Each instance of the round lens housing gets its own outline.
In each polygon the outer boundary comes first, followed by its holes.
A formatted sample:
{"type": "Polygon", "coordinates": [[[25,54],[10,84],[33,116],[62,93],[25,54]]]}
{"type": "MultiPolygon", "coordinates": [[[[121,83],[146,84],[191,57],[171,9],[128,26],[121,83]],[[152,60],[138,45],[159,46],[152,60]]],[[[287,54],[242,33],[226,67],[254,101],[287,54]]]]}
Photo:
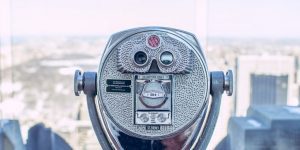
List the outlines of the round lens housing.
{"type": "Polygon", "coordinates": [[[139,65],[144,65],[147,61],[148,58],[146,53],[141,51],[137,51],[139,52],[135,53],[134,58],[135,63],[139,65]]]}
{"type": "Polygon", "coordinates": [[[167,66],[172,64],[173,62],[173,58],[174,60],[173,55],[171,52],[167,51],[166,51],[164,52],[160,55],[160,60],[162,64],[167,65],[167,66]]]}

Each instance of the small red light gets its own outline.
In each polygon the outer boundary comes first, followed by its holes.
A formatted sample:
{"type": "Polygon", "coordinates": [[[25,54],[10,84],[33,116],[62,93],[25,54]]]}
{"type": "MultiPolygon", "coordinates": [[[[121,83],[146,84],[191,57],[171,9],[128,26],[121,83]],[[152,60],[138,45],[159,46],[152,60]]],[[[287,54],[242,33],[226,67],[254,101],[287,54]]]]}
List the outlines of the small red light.
{"type": "Polygon", "coordinates": [[[160,42],[160,38],[156,35],[151,35],[150,37],[149,35],[148,41],[148,45],[153,48],[157,48],[159,46],[160,42]]]}

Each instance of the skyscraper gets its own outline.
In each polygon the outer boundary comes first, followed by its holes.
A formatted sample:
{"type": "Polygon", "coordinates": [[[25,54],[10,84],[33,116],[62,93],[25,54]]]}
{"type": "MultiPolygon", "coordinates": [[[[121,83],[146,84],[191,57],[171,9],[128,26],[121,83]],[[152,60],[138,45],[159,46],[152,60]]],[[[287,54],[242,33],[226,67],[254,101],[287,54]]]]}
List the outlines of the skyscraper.
{"type": "Polygon", "coordinates": [[[241,56],[237,58],[236,63],[236,90],[235,105],[234,109],[237,116],[245,116],[248,108],[251,105],[299,105],[297,87],[295,82],[295,75],[296,69],[295,62],[295,58],[291,56],[281,56],[277,55],[273,56],[268,55],[258,56],[251,56],[241,56]]]}

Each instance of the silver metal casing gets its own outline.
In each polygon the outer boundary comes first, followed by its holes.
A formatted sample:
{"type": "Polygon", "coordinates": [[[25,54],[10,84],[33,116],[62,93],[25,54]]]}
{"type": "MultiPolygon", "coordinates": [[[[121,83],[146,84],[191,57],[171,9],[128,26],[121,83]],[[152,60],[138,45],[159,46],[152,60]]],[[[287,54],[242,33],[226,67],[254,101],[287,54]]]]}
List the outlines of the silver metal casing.
{"type": "Polygon", "coordinates": [[[193,34],[183,31],[175,29],[160,27],[143,27],[124,31],[112,35],[106,47],[99,66],[97,81],[97,90],[99,111],[100,123],[106,137],[114,149],[130,149],[140,147],[137,149],[163,149],[168,148],[185,149],[192,148],[199,142],[207,117],[206,110],[209,104],[210,84],[210,77],[204,55],[198,42],[193,34]],[[157,75],[157,73],[149,73],[145,72],[137,73],[123,73],[118,70],[118,49],[120,45],[134,37],[149,35],[153,35],[168,36],[183,43],[191,52],[191,71],[185,74],[181,73],[176,74],[168,73],[162,75],[172,75],[172,118],[172,123],[167,125],[160,125],[159,130],[146,125],[139,124],[135,124],[134,120],[135,116],[135,100],[134,96],[135,90],[135,75],[157,75]],[[132,81],[130,85],[127,85],[131,92],[107,92],[107,79],[119,79],[132,81]]]}

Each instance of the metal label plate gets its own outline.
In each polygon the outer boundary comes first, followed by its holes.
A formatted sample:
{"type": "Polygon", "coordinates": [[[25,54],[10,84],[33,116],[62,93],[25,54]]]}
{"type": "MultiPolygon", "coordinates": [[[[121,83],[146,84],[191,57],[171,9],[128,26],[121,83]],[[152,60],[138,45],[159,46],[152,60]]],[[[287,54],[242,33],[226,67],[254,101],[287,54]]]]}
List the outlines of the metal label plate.
{"type": "Polygon", "coordinates": [[[111,79],[107,79],[106,83],[108,84],[106,85],[111,85],[126,86],[130,86],[131,84],[131,80],[125,80],[111,79]]]}
{"type": "Polygon", "coordinates": [[[131,88],[130,87],[116,86],[107,86],[106,88],[106,92],[117,92],[126,93],[130,93],[131,92],[131,88]]]}

